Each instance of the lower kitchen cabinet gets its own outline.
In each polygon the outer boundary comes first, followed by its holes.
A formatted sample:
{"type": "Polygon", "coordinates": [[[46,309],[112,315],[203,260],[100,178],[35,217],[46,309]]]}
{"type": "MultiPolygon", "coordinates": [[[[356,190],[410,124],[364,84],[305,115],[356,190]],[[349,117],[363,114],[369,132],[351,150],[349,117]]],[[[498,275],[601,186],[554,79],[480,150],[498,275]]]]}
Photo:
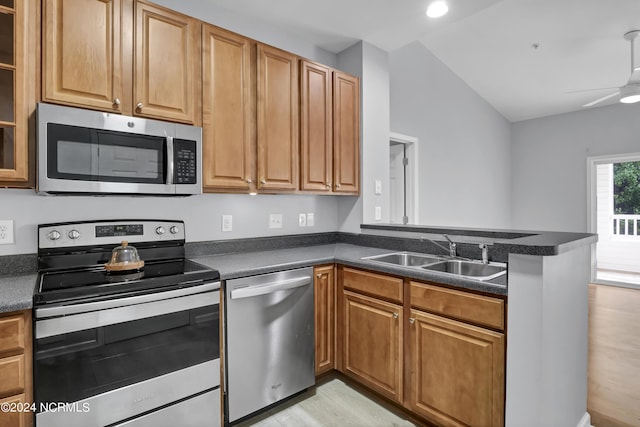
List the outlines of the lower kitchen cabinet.
{"type": "Polygon", "coordinates": [[[504,338],[503,334],[417,310],[411,310],[409,319],[410,325],[411,389],[410,410],[442,426],[476,426],[499,427],[503,425],[504,398],[504,338]]]}
{"type": "Polygon", "coordinates": [[[4,411],[0,412],[0,427],[28,427],[33,425],[33,412],[23,411],[23,404],[32,403],[32,370],[31,311],[24,311],[5,314],[0,314],[0,403],[9,403],[10,412],[4,411]]]}
{"type": "Polygon", "coordinates": [[[402,321],[403,317],[403,310],[402,306],[352,292],[344,289],[342,296],[343,317],[342,321],[343,353],[343,361],[342,365],[344,373],[383,395],[401,404],[403,396],[402,390],[403,343],[402,339],[403,331],[402,321]]]}
{"type": "Polygon", "coordinates": [[[336,295],[335,288],[335,269],[334,265],[314,267],[314,290],[315,312],[315,373],[318,375],[329,371],[335,368],[335,299],[336,295]]]}

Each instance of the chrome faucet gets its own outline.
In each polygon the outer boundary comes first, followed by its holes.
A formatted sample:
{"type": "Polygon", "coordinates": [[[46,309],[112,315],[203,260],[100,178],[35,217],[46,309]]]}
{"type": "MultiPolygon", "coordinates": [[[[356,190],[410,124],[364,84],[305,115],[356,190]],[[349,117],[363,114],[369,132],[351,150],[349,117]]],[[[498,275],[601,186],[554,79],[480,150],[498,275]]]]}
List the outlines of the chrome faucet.
{"type": "Polygon", "coordinates": [[[443,236],[449,243],[449,247],[448,249],[444,246],[430,238],[422,236],[419,240],[423,241],[427,240],[445,251],[448,251],[450,256],[453,257],[457,257],[456,252],[456,243],[451,240],[448,236],[447,234],[443,234],[443,236]]]}
{"type": "Polygon", "coordinates": [[[488,244],[484,243],[483,243],[479,245],[479,247],[482,251],[482,262],[483,264],[487,264],[489,263],[488,256],[488,244]]]}
{"type": "Polygon", "coordinates": [[[442,236],[449,242],[449,255],[452,257],[456,257],[457,255],[456,249],[457,247],[456,243],[451,240],[447,234],[443,234],[442,236]]]}

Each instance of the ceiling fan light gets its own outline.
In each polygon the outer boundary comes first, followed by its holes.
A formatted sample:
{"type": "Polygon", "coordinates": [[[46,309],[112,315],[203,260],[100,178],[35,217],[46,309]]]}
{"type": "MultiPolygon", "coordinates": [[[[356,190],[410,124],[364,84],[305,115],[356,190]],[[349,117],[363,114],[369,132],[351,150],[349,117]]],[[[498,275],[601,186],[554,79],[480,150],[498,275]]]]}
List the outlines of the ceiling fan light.
{"type": "Polygon", "coordinates": [[[432,18],[436,18],[440,17],[444,15],[448,12],[448,7],[446,2],[439,0],[440,1],[435,1],[430,4],[427,9],[426,13],[428,17],[432,18]]]}
{"type": "Polygon", "coordinates": [[[621,89],[620,98],[620,102],[628,104],[640,102],[640,85],[629,85],[621,89]]]}

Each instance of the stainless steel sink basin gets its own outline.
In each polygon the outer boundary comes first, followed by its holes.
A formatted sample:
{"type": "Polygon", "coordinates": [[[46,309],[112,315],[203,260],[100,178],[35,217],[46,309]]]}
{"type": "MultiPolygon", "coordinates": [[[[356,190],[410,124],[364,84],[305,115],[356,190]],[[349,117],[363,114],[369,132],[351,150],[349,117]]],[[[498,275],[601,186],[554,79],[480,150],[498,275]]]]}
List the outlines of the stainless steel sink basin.
{"type": "Polygon", "coordinates": [[[506,266],[501,264],[483,264],[478,262],[459,260],[449,260],[433,264],[421,266],[421,268],[428,270],[452,274],[462,276],[469,277],[480,280],[490,280],[506,273],[506,266]]]}
{"type": "Polygon", "coordinates": [[[435,263],[442,262],[442,258],[427,255],[405,252],[398,252],[362,258],[364,259],[406,267],[420,267],[435,263]]]}

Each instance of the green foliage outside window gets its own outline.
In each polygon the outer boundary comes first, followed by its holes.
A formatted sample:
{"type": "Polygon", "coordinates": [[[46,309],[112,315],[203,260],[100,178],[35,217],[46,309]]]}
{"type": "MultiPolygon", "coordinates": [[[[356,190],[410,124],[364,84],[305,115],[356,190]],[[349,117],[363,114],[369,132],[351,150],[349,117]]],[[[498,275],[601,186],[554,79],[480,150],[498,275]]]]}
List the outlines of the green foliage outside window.
{"type": "Polygon", "coordinates": [[[640,214],[640,161],[635,162],[615,163],[614,166],[614,214],[640,214]]]}

